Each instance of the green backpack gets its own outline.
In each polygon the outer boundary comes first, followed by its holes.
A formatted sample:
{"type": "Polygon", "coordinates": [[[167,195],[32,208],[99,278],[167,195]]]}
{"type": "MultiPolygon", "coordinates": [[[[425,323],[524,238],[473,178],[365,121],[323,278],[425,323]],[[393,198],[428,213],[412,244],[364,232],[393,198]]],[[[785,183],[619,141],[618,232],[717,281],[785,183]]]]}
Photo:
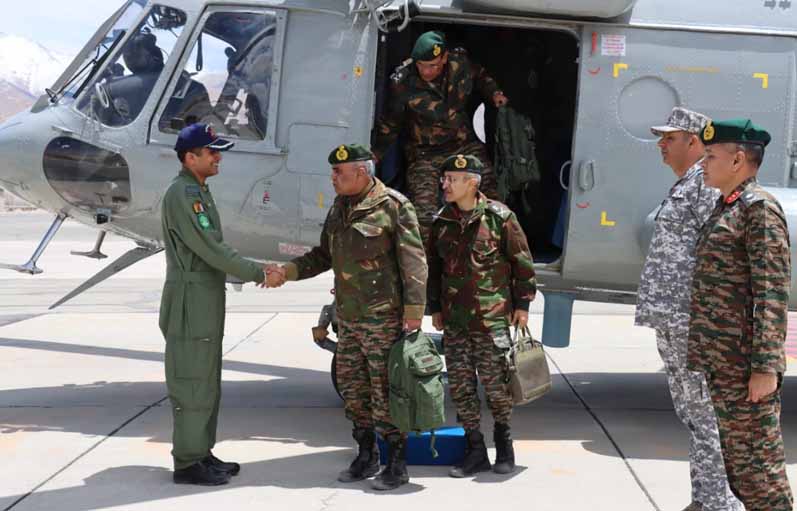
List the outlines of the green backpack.
{"type": "MultiPolygon", "coordinates": [[[[529,186],[538,184],[542,178],[536,155],[535,133],[531,120],[526,116],[508,107],[500,107],[496,116],[495,152],[494,162],[498,186],[499,199],[503,202],[507,202],[510,193],[524,191],[529,186]]],[[[531,210],[530,205],[526,204],[524,193],[524,201],[523,206],[527,213],[531,210]]]]}
{"type": "Polygon", "coordinates": [[[445,424],[444,395],[444,387],[442,379],[443,362],[432,340],[419,330],[414,332],[405,334],[401,340],[394,344],[390,351],[388,363],[389,393],[389,405],[391,417],[395,426],[403,433],[432,430],[432,454],[436,457],[434,446],[434,429],[445,424]]]}

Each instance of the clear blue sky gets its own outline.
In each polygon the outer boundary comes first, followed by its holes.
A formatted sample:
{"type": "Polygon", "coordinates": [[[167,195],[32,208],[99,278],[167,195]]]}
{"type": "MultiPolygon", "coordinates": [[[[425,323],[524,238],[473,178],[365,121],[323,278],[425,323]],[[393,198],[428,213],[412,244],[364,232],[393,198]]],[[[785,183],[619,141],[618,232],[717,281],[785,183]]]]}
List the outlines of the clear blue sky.
{"type": "Polygon", "coordinates": [[[76,53],[97,29],[99,25],[123,4],[123,0],[21,0],[2,10],[0,17],[0,32],[22,36],[37,42],[50,49],[70,54],[76,53]]]}

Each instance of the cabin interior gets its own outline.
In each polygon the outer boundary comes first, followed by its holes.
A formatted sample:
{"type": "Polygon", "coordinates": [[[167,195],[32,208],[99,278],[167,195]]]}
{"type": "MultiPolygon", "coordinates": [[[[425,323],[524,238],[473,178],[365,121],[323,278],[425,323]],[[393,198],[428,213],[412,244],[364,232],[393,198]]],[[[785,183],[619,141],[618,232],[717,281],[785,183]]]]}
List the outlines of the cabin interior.
{"type": "MultiPolygon", "coordinates": [[[[516,213],[525,231],[536,263],[554,263],[561,256],[567,221],[567,196],[575,121],[578,74],[578,40],[573,33],[557,30],[502,27],[457,23],[412,22],[403,32],[380,35],[376,80],[376,119],[380,116],[389,95],[389,80],[392,73],[410,54],[416,38],[427,30],[439,30],[445,33],[450,48],[464,47],[472,60],[483,66],[496,81],[509,99],[510,106],[531,118],[535,131],[536,153],[542,176],[540,184],[512,194],[505,201],[516,213]]],[[[490,156],[494,153],[496,107],[476,92],[468,106],[476,134],[487,146],[490,156]]],[[[404,163],[401,148],[403,135],[387,156],[379,171],[380,178],[395,188],[404,190],[404,163]]]]}

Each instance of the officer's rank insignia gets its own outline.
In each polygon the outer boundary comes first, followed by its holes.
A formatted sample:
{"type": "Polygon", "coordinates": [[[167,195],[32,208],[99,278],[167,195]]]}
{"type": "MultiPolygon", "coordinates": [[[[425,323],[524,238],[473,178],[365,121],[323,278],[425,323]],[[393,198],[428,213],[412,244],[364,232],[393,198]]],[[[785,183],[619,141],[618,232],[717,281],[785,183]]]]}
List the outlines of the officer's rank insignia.
{"type": "Polygon", "coordinates": [[[710,141],[714,138],[715,134],[715,130],[713,126],[711,121],[709,121],[706,126],[704,130],[704,135],[703,137],[705,141],[710,141]]]}
{"type": "Polygon", "coordinates": [[[433,50],[433,54],[436,58],[437,57],[441,54],[442,51],[440,46],[438,45],[434,45],[433,50]]]}
{"type": "Polygon", "coordinates": [[[465,169],[467,166],[467,161],[464,157],[463,155],[458,155],[456,161],[455,159],[454,166],[458,169],[465,169]]]}
{"type": "Polygon", "coordinates": [[[737,200],[742,193],[740,190],[736,190],[726,198],[725,203],[727,204],[731,204],[737,200]]]}
{"type": "Polygon", "coordinates": [[[341,145],[336,153],[336,158],[341,162],[346,160],[349,156],[349,154],[345,147],[346,146],[341,145]]]}

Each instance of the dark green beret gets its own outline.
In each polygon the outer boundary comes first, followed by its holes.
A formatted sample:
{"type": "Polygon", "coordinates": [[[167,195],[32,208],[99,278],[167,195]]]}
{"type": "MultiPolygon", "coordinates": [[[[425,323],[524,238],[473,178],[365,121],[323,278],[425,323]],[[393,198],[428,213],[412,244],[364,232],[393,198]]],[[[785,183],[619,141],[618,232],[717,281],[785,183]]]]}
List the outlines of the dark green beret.
{"type": "Polygon", "coordinates": [[[333,165],[341,163],[370,160],[374,159],[372,152],[366,147],[360,144],[346,144],[338,146],[331,151],[328,158],[328,162],[333,165]]]}
{"type": "Polygon", "coordinates": [[[418,37],[412,52],[411,57],[416,61],[430,61],[435,59],[446,52],[446,41],[445,36],[442,32],[436,31],[431,31],[425,33],[418,37]]]}
{"type": "Polygon", "coordinates": [[[458,154],[447,158],[442,165],[441,172],[467,172],[479,175],[481,175],[484,166],[478,158],[474,156],[458,154]]]}
{"type": "Polygon", "coordinates": [[[770,142],[771,138],[770,134],[762,128],[754,124],[748,119],[733,119],[729,120],[708,122],[700,134],[702,142],[706,145],[721,143],[747,143],[758,144],[764,147],[770,142]]]}

